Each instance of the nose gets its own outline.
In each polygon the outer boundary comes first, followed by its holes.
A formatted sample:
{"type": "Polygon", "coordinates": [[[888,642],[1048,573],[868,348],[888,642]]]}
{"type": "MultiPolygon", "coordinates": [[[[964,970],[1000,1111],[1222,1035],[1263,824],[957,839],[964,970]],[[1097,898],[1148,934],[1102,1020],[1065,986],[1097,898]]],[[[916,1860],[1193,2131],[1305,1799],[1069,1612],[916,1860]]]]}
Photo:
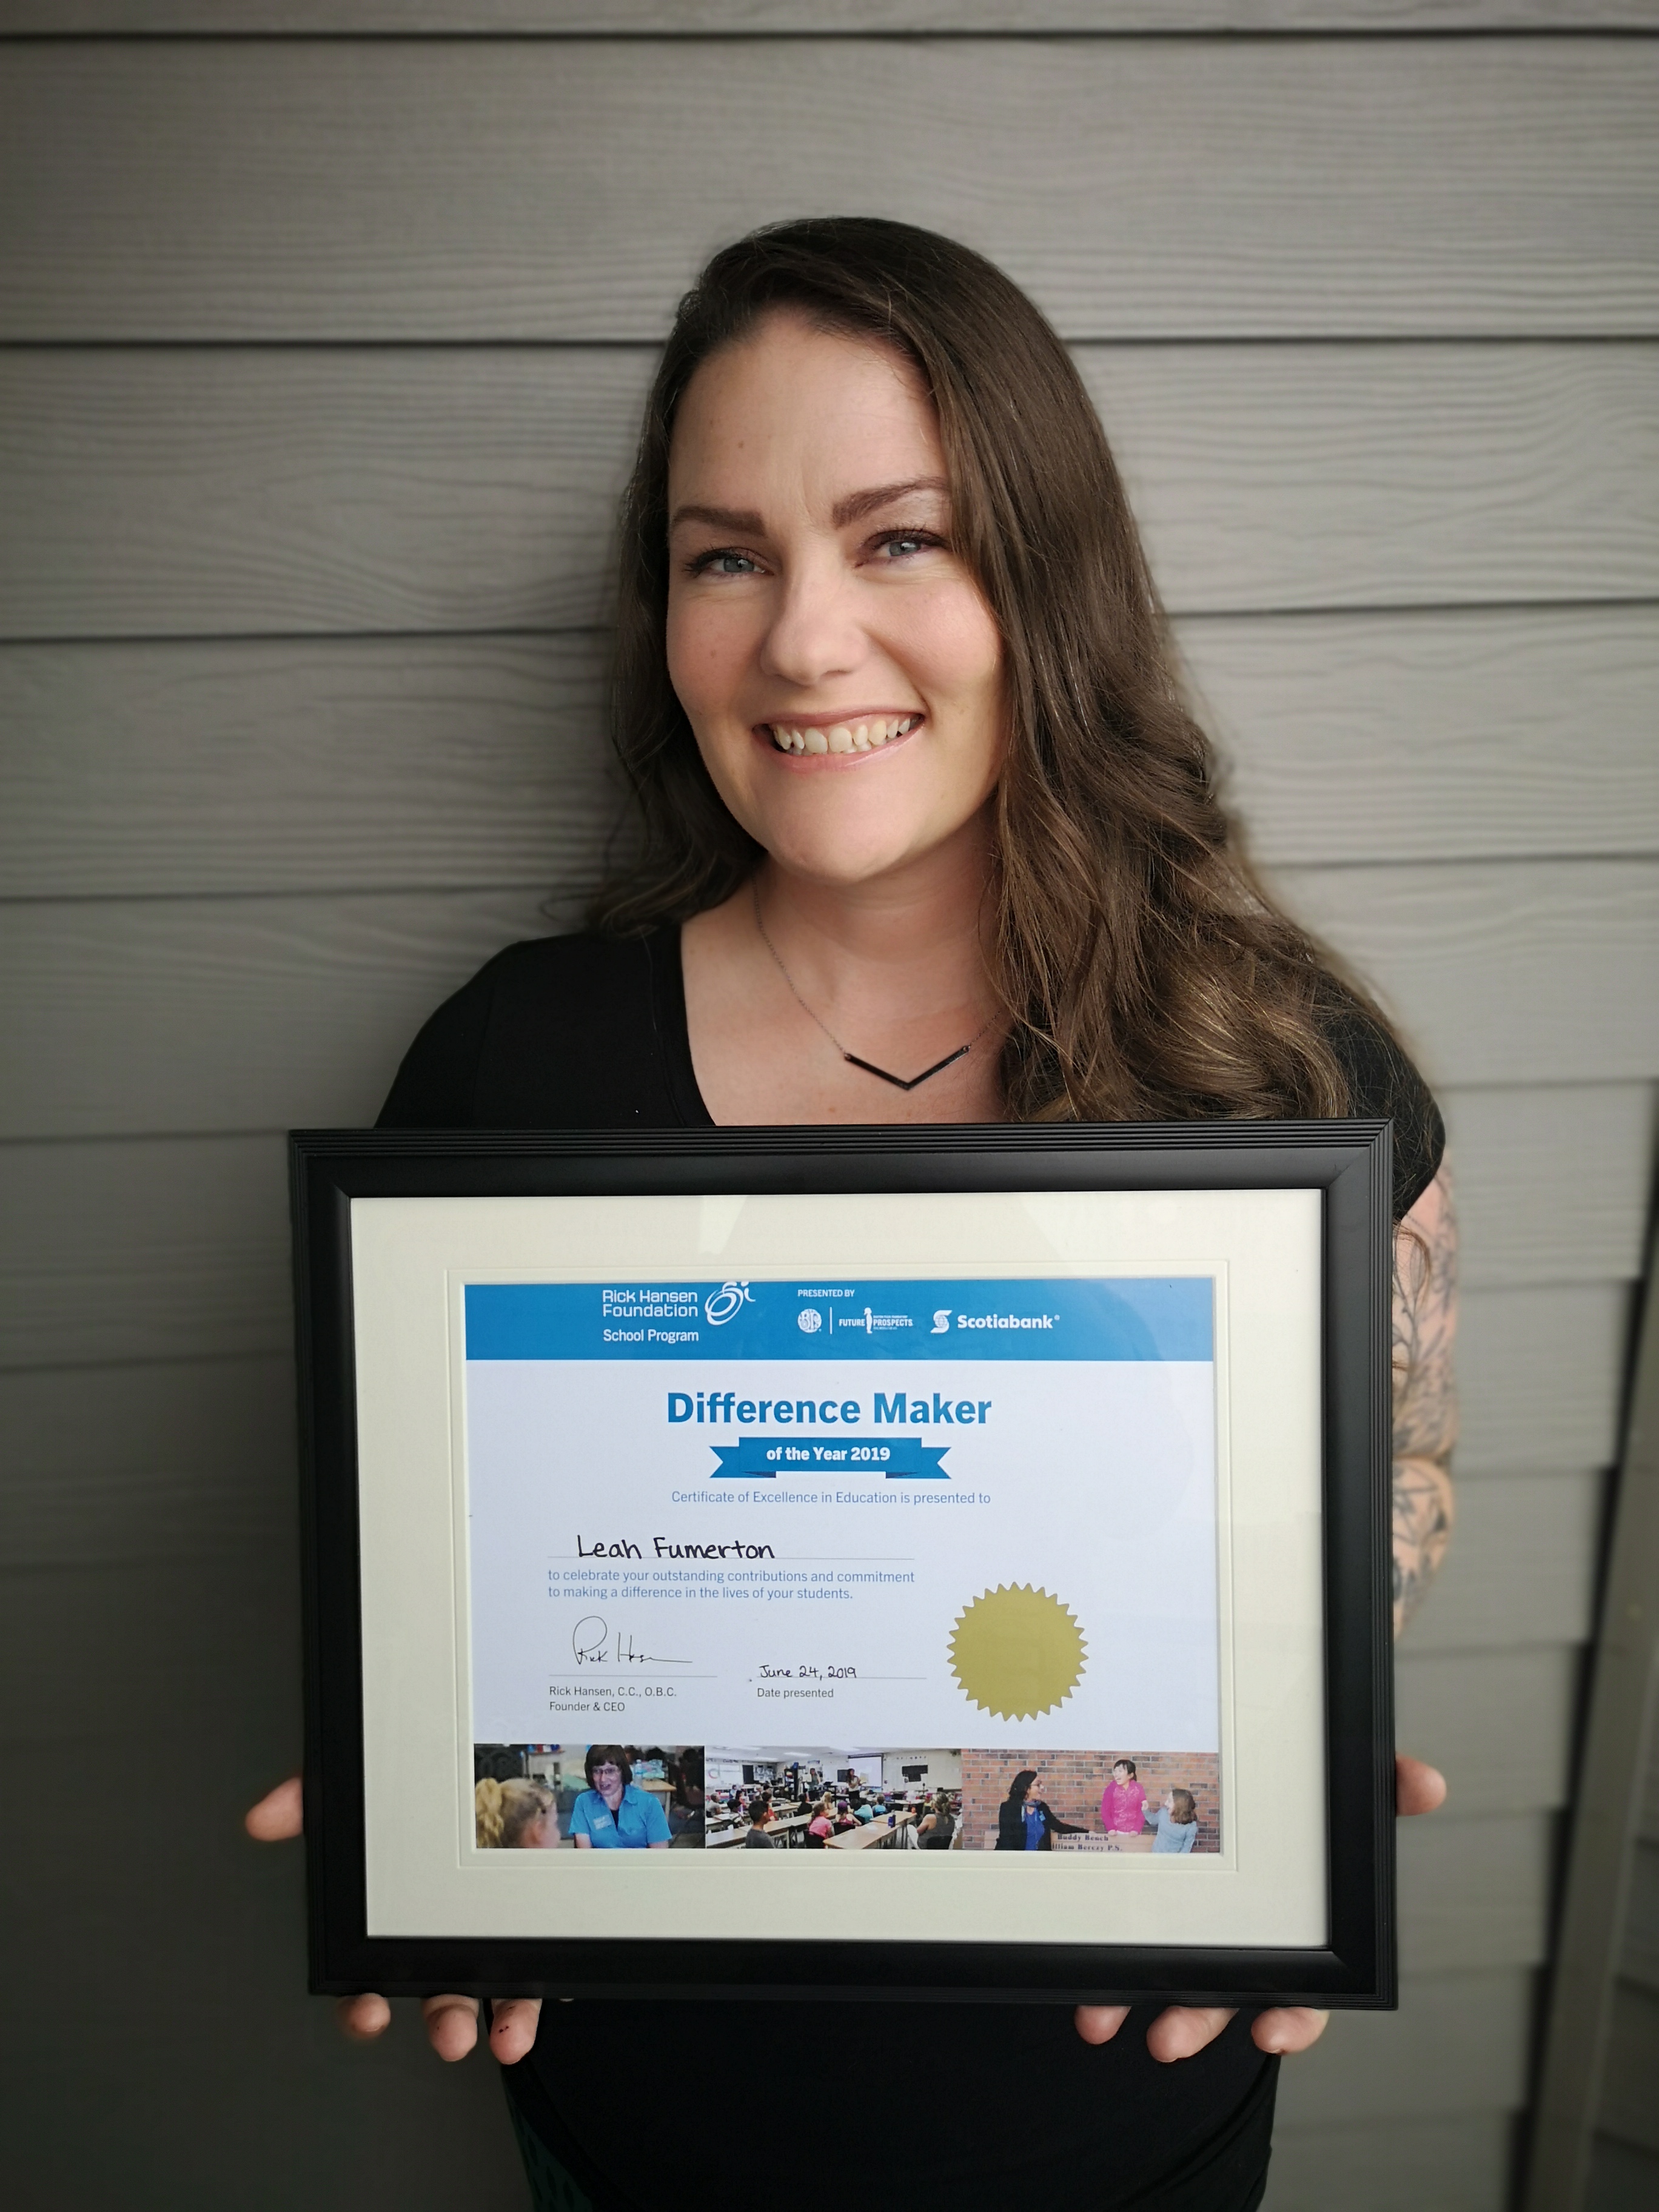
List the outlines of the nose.
{"type": "Polygon", "coordinates": [[[868,646],[855,615],[852,592],[837,552],[828,549],[809,549],[788,564],[760,653],[765,674],[797,689],[809,690],[860,667],[868,646]]]}

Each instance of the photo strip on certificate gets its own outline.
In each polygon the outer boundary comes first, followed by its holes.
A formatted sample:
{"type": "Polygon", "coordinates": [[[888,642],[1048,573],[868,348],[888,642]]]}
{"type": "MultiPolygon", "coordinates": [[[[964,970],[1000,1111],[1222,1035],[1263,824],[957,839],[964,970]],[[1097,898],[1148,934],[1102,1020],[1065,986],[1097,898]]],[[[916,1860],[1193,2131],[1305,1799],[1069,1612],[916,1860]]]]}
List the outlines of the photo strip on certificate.
{"type": "Polygon", "coordinates": [[[1224,1850],[1215,1273],[963,1276],[817,1273],[809,1279],[466,1281],[461,1292],[471,1710],[477,1849],[1043,1852],[1214,1860],[1224,1850]]]}

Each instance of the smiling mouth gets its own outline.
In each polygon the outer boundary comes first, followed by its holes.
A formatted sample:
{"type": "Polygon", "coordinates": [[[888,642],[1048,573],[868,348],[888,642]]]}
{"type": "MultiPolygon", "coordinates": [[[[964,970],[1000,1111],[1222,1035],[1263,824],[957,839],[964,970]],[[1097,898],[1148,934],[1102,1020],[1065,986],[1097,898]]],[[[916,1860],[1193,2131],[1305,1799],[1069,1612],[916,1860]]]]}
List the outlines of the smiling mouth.
{"type": "Polygon", "coordinates": [[[866,718],[833,724],[826,727],[776,724],[764,725],[776,750],[793,754],[848,754],[872,751],[912,733],[925,717],[919,712],[904,715],[866,718]]]}

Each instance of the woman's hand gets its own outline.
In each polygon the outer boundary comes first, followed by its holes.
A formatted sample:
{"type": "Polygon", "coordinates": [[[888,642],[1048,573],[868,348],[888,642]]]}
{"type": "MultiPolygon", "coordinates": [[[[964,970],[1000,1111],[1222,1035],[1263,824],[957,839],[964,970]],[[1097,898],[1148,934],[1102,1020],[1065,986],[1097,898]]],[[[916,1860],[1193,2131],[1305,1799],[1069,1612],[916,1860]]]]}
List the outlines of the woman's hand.
{"type": "MultiPolygon", "coordinates": [[[[440,2057],[451,2063],[467,2056],[477,2042],[478,2000],[457,1994],[428,1997],[421,2003],[430,2045],[440,2057]]],[[[302,1832],[302,1793],[301,1778],[292,1776],[248,1810],[244,1821],[248,1833],[260,1842],[277,1842],[298,1837],[302,1832]]],[[[538,2023],[541,2000],[516,1998],[495,2001],[488,2046],[502,2064],[515,2064],[532,2047],[538,2023]]],[[[382,1996],[365,1994],[336,2001],[336,2014],[342,2030],[354,2040],[371,2040],[381,2034],[392,2021],[391,2006],[382,1996]]]]}
{"type": "MultiPolygon", "coordinates": [[[[1192,2057],[1218,2037],[1234,2016],[1232,2008],[1171,2007],[1159,2014],[1147,2031],[1147,2048],[1155,2059],[1167,2063],[1192,2057]]],[[[1251,2027],[1252,2039],[1265,2051],[1288,2055],[1306,2050],[1322,2036],[1329,2017],[1326,2011],[1309,2008],[1273,2008],[1261,2013],[1251,2027]]],[[[1403,1816],[1435,1811],[1446,1797],[1446,1783],[1437,1769],[1402,1755],[1396,1759],[1397,1812],[1403,1816]]],[[[1077,2032],[1087,2043],[1101,2045],[1115,2037],[1129,2013],[1127,2006],[1079,2006],[1074,2015],[1077,2032]]]]}

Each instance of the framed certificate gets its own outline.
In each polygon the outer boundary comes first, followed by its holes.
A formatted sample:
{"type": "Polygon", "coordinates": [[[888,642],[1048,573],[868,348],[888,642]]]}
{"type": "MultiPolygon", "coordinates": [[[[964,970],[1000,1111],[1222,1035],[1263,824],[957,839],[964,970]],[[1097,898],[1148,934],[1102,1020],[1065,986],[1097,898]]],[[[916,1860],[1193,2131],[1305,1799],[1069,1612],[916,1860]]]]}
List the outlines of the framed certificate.
{"type": "Polygon", "coordinates": [[[489,1136],[313,1133],[291,1140],[303,1434],[307,1659],[306,1790],[313,1988],[329,1991],[944,1996],[1388,2006],[1395,1998],[1392,1711],[1388,1560],[1390,1231],[1389,1124],[1334,1121],[489,1136]]]}

